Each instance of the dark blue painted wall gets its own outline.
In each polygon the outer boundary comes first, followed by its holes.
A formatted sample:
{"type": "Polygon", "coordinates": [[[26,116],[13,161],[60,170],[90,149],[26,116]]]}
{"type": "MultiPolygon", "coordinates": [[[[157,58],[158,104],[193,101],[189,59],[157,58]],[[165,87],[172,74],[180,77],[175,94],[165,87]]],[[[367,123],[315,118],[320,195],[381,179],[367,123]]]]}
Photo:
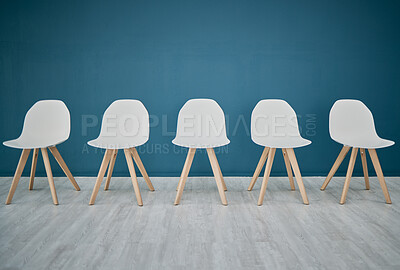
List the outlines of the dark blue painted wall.
{"type": "MultiPolygon", "coordinates": [[[[328,131],[328,112],[335,99],[354,98],[363,100],[374,113],[378,133],[383,137],[400,142],[399,112],[400,86],[400,1],[334,1],[330,0],[256,1],[235,0],[227,1],[151,0],[135,1],[55,1],[23,1],[11,0],[0,3],[0,115],[1,119],[0,140],[13,139],[19,135],[25,113],[34,102],[41,99],[63,99],[71,111],[72,127],[70,139],[58,147],[74,175],[96,175],[102,158],[101,154],[84,143],[97,136],[101,126],[83,128],[82,118],[101,117],[106,107],[115,99],[126,98],[141,99],[154,119],[150,141],[140,151],[150,175],[179,175],[185,159],[185,153],[172,145],[178,111],[188,98],[207,97],[217,100],[227,114],[231,144],[218,155],[225,175],[251,175],[263,150],[252,142],[245,128],[249,128],[251,110],[260,99],[279,98],[287,100],[301,117],[302,134],[314,144],[296,151],[303,175],[326,175],[341,147],[330,139],[328,131]]],[[[378,152],[386,175],[400,175],[399,147],[395,146],[378,152]]],[[[21,151],[1,146],[0,175],[11,176],[14,171],[21,151]]],[[[193,175],[211,175],[211,169],[204,153],[195,158],[192,170],[193,175]]],[[[114,171],[121,176],[129,174],[121,154],[114,171]]],[[[273,175],[285,174],[280,152],[273,167],[273,175]]],[[[55,161],[53,165],[55,175],[63,175],[55,161]]],[[[44,175],[43,165],[40,161],[37,174],[44,175]]],[[[361,175],[361,167],[359,159],[355,173],[361,175]]],[[[343,175],[347,166],[343,165],[339,172],[343,175]]]]}

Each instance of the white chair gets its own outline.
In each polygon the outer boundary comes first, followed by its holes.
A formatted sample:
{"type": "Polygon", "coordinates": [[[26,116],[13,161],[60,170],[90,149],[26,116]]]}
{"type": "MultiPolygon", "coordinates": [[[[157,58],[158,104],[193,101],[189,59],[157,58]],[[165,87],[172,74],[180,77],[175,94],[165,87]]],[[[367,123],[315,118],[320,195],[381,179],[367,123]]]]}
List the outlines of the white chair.
{"type": "Polygon", "coordinates": [[[366,189],[370,189],[366,156],[367,155],[365,149],[368,149],[370,156],[378,178],[386,200],[389,205],[391,201],[389,194],[377,154],[375,149],[391,146],[395,142],[380,138],[376,133],[373,116],[371,112],[365,104],[358,100],[339,100],[335,102],[330,111],[329,126],[330,135],[333,140],[344,145],[320,190],[325,190],[325,189],[336,172],[351,147],[352,150],[342,194],[340,200],[340,204],[344,204],[346,199],[347,194],[358,151],[360,150],[366,189]]]}
{"type": "Polygon", "coordinates": [[[255,143],[265,147],[248,188],[250,192],[256,182],[264,164],[266,163],[265,171],[260,193],[258,201],[258,205],[262,205],[264,198],[276,150],[281,147],[292,191],[295,190],[294,182],[291,168],[292,166],[304,204],[309,204],[302,178],[295,154],[293,148],[309,145],[311,141],[302,138],[299,131],[296,113],[286,101],[271,99],[269,100],[263,100],[259,101],[252,112],[251,121],[251,135],[252,139],[255,143]]]}
{"type": "Polygon", "coordinates": [[[129,170],[138,205],[142,206],[143,204],[133,163],[132,156],[150,190],[154,192],[154,188],[145,169],[143,164],[135,147],[142,145],[148,141],[149,135],[149,115],[144,105],[139,100],[116,100],[108,107],[103,116],[100,134],[97,139],[89,141],[88,144],[94,147],[106,149],[99,171],[95,185],[90,199],[89,206],[94,204],[105,173],[108,167],[107,177],[104,190],[108,190],[117,154],[119,149],[123,149],[129,170]]]}
{"type": "Polygon", "coordinates": [[[217,185],[220,197],[223,205],[227,205],[227,201],[225,193],[227,189],[223,177],[218,161],[213,148],[223,146],[230,143],[226,135],[225,118],[223,111],[216,101],[209,99],[192,99],[187,101],[181,109],[178,116],[177,131],[175,139],[172,142],[176,145],[189,148],[187,156],[181,175],[177,190],[175,205],[179,204],[195,153],[197,149],[206,149],[217,185]]]}
{"type": "Polygon", "coordinates": [[[58,201],[49,159],[47,149],[48,148],[53,155],[64,172],[77,191],[81,190],[78,185],[56,147],[56,145],[65,141],[69,138],[70,132],[70,114],[65,104],[59,100],[43,100],[35,103],[28,111],[25,117],[21,135],[16,139],[3,142],[4,145],[13,148],[22,149],[22,153],[16,170],[8,196],[6,200],[6,204],[10,204],[16,189],[27,160],[31,149],[34,149],[33,154],[29,186],[29,190],[33,189],[34,180],[39,149],[41,150],[48,179],[54,205],[58,205],[58,201]]]}

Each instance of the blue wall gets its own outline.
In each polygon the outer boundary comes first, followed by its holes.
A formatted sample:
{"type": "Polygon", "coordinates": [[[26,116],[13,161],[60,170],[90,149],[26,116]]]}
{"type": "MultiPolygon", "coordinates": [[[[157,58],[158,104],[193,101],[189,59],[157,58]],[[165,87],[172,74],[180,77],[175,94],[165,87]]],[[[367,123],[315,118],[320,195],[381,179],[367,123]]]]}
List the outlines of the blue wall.
{"type": "MultiPolygon", "coordinates": [[[[221,105],[228,117],[230,145],[218,154],[224,175],[251,175],[263,149],[253,143],[246,131],[249,127],[251,110],[260,99],[279,98],[287,100],[301,117],[302,134],[314,142],[311,146],[298,149],[297,154],[303,175],[326,175],[341,147],[330,139],[328,131],[328,118],[329,110],[334,101],[341,98],[361,99],[374,113],[378,134],[399,144],[378,152],[386,175],[400,175],[399,156],[400,130],[399,122],[400,78],[400,1],[334,1],[330,0],[256,1],[234,0],[226,1],[190,0],[94,1],[23,1],[9,0],[0,3],[0,114],[1,120],[0,141],[16,138],[20,133],[25,113],[34,102],[41,99],[63,99],[71,111],[72,127],[70,139],[58,148],[75,176],[96,176],[103,154],[84,144],[99,134],[100,125],[83,129],[82,118],[101,117],[106,107],[115,99],[132,98],[142,100],[154,120],[149,143],[140,149],[143,162],[151,175],[179,176],[186,154],[172,145],[178,111],[187,99],[199,97],[213,98],[221,105]]],[[[13,174],[21,151],[1,146],[0,175],[9,176],[13,174]]],[[[212,175],[205,153],[196,156],[191,175],[212,175]]],[[[273,167],[273,176],[286,174],[280,152],[273,167]]],[[[114,172],[119,175],[129,175],[121,153],[114,172]]],[[[55,175],[63,175],[58,165],[52,160],[55,175]]],[[[40,160],[37,174],[45,176],[43,166],[40,160]]],[[[362,175],[359,159],[354,174],[362,175]]],[[[340,167],[339,174],[344,175],[347,164],[340,167]]],[[[27,165],[25,176],[30,171],[27,165]]]]}

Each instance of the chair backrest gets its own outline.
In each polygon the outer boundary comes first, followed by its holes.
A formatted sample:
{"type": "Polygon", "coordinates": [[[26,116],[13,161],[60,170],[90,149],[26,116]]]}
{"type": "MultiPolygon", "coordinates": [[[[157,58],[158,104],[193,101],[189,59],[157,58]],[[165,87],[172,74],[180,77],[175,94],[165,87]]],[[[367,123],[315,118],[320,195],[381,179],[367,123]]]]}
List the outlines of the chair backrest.
{"type": "Polygon", "coordinates": [[[257,143],[260,138],[271,137],[275,138],[282,137],[300,137],[296,113],[290,105],[286,101],[277,99],[267,99],[259,101],[253,110],[251,118],[251,132],[252,140],[257,143]]]}
{"type": "Polygon", "coordinates": [[[117,144],[119,139],[125,140],[129,137],[133,144],[141,144],[147,141],[149,137],[149,115],[147,110],[141,101],[137,100],[123,99],[125,100],[116,100],[107,108],[103,116],[100,135],[99,137],[106,137],[113,138],[117,144]]]}
{"type": "Polygon", "coordinates": [[[376,139],[377,135],[375,128],[373,116],[371,112],[365,104],[358,100],[344,99],[335,102],[330,111],[329,122],[329,129],[330,135],[333,140],[341,142],[343,139],[355,137],[362,137],[360,138],[371,136],[376,139]]]}
{"type": "Polygon", "coordinates": [[[57,100],[42,100],[37,102],[30,108],[26,114],[24,121],[23,129],[20,137],[25,138],[28,140],[40,138],[41,142],[47,141],[50,143],[59,143],[68,139],[70,132],[70,113],[64,102],[57,100]]]}
{"type": "Polygon", "coordinates": [[[189,142],[194,145],[213,145],[218,144],[221,142],[229,142],[226,134],[225,117],[224,112],[217,102],[211,99],[191,99],[186,102],[179,112],[177,127],[176,139],[182,139],[189,142]]]}

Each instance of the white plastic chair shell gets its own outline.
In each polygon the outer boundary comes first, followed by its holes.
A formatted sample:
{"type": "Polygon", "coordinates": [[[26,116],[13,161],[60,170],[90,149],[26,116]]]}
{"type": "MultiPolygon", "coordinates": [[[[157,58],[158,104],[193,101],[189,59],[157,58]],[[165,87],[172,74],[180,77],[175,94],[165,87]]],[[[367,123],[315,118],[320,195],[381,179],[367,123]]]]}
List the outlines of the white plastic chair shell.
{"type": "Polygon", "coordinates": [[[312,144],[309,140],[302,138],[299,131],[296,113],[286,101],[275,99],[267,99],[259,101],[253,110],[251,118],[251,135],[253,142],[259,145],[272,148],[296,148],[312,144]]]}
{"type": "Polygon", "coordinates": [[[149,115],[147,110],[141,101],[137,100],[123,99],[125,100],[116,100],[108,107],[103,116],[101,129],[99,137],[88,142],[88,144],[94,147],[106,149],[126,149],[142,145],[148,141],[149,137],[149,115]]]}
{"type": "Polygon", "coordinates": [[[230,142],[226,135],[225,116],[223,111],[217,102],[211,99],[192,99],[187,101],[181,109],[178,115],[177,131],[175,139],[172,142],[176,145],[191,148],[211,148],[223,146],[229,144],[230,142]]]}
{"type": "Polygon", "coordinates": [[[348,146],[359,148],[374,149],[387,147],[393,145],[393,141],[380,138],[377,134],[375,128],[373,116],[371,112],[365,104],[358,100],[344,99],[335,102],[331,109],[329,119],[329,130],[331,138],[338,143],[348,146]]]}
{"type": "Polygon", "coordinates": [[[70,134],[70,113],[64,102],[57,100],[42,100],[37,102],[30,108],[26,114],[21,135],[16,139],[3,142],[4,145],[12,148],[25,149],[44,148],[62,143],[68,139],[70,134]]]}

